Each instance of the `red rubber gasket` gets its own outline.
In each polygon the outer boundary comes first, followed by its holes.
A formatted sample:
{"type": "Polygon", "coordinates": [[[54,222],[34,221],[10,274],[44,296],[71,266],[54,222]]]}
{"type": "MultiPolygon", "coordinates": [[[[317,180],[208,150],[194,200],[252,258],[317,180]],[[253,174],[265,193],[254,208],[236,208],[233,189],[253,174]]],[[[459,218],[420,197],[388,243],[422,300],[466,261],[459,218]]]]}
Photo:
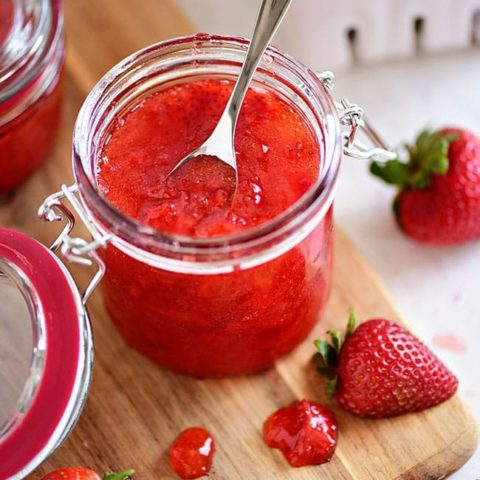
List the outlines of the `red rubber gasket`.
{"type": "Polygon", "coordinates": [[[35,289],[45,314],[46,352],[43,374],[36,394],[28,410],[21,421],[3,441],[0,440],[0,479],[7,479],[19,473],[40,455],[54,434],[66,410],[73,393],[79,364],[81,335],[77,307],[72,289],[64,273],[51,252],[40,243],[16,231],[0,228],[0,256],[13,264],[23,272],[35,289]]]}

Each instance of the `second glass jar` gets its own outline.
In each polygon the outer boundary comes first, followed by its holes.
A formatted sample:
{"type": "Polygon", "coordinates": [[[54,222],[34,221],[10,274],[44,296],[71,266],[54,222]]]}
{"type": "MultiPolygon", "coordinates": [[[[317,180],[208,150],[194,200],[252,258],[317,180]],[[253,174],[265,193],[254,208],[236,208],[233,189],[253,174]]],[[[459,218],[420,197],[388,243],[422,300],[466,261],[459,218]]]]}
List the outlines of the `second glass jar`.
{"type": "Polygon", "coordinates": [[[61,120],[62,78],[64,58],[63,11],[61,0],[38,0],[34,2],[23,0],[5,0],[0,3],[0,167],[0,195],[10,191],[28,178],[36,169],[40,167],[53,147],[61,120]]]}

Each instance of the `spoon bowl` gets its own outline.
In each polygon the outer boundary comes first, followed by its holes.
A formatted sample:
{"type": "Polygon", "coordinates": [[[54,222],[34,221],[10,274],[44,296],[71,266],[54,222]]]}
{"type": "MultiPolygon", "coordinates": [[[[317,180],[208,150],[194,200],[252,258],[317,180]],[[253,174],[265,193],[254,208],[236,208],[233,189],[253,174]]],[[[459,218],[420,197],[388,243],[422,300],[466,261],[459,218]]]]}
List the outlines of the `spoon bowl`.
{"type": "Polygon", "coordinates": [[[238,184],[238,171],[234,143],[235,130],[238,117],[242,104],[254,74],[266,49],[293,0],[263,0],[252,39],[243,65],[235,86],[219,121],[209,138],[198,148],[180,160],[169,173],[167,178],[184,164],[198,157],[204,156],[213,157],[232,168],[235,176],[235,184],[238,184]]]}

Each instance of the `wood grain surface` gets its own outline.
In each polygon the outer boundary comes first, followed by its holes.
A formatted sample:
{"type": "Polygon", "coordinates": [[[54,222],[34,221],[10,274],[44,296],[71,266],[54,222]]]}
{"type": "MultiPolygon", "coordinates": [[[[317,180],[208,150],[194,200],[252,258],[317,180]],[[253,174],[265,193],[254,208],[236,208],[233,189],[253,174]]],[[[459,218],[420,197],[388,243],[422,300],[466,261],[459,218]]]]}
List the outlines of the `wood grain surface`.
{"type": "MultiPolygon", "coordinates": [[[[183,428],[196,425],[209,428],[218,444],[211,479],[227,480],[244,479],[307,479],[344,480],[440,479],[460,467],[471,456],[476,444],[476,431],[474,422],[457,396],[442,405],[424,412],[387,420],[367,421],[358,419],[344,412],[323,396],[323,385],[310,360],[313,352],[312,339],[323,334],[328,327],[343,325],[349,309],[354,306],[360,317],[383,316],[400,321],[390,300],[375,275],[341,231],[337,233],[334,287],[326,312],[308,340],[273,368],[261,374],[231,379],[201,381],[165,372],[127,347],[106,316],[99,292],[88,303],[95,333],[96,361],[92,389],[83,414],[74,432],[62,447],[32,478],[40,478],[47,470],[64,465],[86,465],[99,471],[132,467],[137,471],[136,479],[175,479],[169,467],[167,453],[170,443],[183,428]],[[340,436],[337,451],[331,462],[323,466],[291,469],[278,451],[265,447],[261,436],[262,422],[274,410],[304,396],[328,404],[337,414],[340,436]]],[[[67,55],[63,128],[55,150],[46,166],[10,197],[0,208],[0,224],[23,231],[46,244],[52,241],[57,232],[55,227],[36,220],[35,210],[46,196],[72,180],[70,164],[72,126],[79,108],[86,94],[103,73],[125,56],[142,47],[165,38],[191,33],[191,28],[170,0],[66,0],[67,55]]],[[[80,285],[85,285],[92,272],[74,267],[73,272],[80,285]]]]}

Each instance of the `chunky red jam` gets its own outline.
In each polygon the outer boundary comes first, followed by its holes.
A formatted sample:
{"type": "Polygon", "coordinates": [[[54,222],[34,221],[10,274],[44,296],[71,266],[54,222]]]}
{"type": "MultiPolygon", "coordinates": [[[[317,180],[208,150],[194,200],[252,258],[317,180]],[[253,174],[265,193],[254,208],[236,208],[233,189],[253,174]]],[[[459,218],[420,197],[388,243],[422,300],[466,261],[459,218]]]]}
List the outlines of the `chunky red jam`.
{"type": "Polygon", "coordinates": [[[171,446],[169,454],[170,462],[173,471],[180,477],[184,479],[195,479],[207,475],[211,468],[215,449],[215,445],[212,437],[209,432],[201,428],[189,428],[181,433],[175,440],[171,446]]]}
{"type": "MultiPolygon", "coordinates": [[[[60,122],[61,112],[61,81],[59,77],[42,96],[19,115],[7,123],[0,126],[0,195],[12,189],[29,177],[45,160],[54,143],[60,122]]],[[[22,102],[27,91],[18,93],[15,98],[8,100],[8,109],[15,108],[22,102]]],[[[0,104],[0,113],[7,107],[0,104]]],[[[34,84],[26,88],[29,89],[35,88],[34,84]]]]}
{"type": "MultiPolygon", "coordinates": [[[[318,177],[321,160],[318,141],[299,112],[276,94],[265,90],[251,89],[246,97],[235,133],[239,177],[238,190],[234,189],[231,171],[216,159],[204,158],[185,165],[166,180],[167,174],[177,161],[200,145],[214,129],[232,88],[231,81],[201,80],[169,87],[150,96],[114,123],[98,161],[98,183],[101,190],[119,210],[160,231],[199,237],[210,237],[237,233],[265,223],[281,214],[300,198],[318,177]]],[[[164,366],[196,376],[215,376],[244,373],[267,367],[298,344],[309,332],[325,302],[330,284],[331,266],[332,223],[331,210],[306,239],[286,253],[273,260],[253,268],[217,275],[194,275],[164,271],[135,260],[113,247],[107,249],[105,255],[107,267],[104,288],[106,306],[113,320],[130,345],[164,366]]]]}
{"type": "Polygon", "coordinates": [[[301,400],[277,411],[268,418],[264,425],[264,440],[268,446],[279,449],[292,466],[297,467],[322,464],[330,461],[335,451],[337,440],[337,428],[335,418],[333,413],[319,404],[305,400],[301,400]]]}
{"type": "Polygon", "coordinates": [[[3,1],[0,4],[0,46],[3,44],[12,27],[13,19],[13,2],[3,1]]]}
{"type": "Polygon", "coordinates": [[[239,173],[238,191],[231,200],[233,176],[227,167],[217,160],[205,158],[188,163],[165,181],[166,176],[178,160],[203,143],[217,123],[233,86],[230,81],[208,80],[175,86],[159,92],[149,97],[133,111],[119,119],[101,156],[98,181],[111,202],[125,213],[159,230],[199,237],[206,237],[237,232],[264,223],[280,214],[301,197],[317,178],[319,170],[319,147],[317,141],[300,116],[275,94],[251,89],[244,103],[238,124],[235,143],[239,173]]]}

